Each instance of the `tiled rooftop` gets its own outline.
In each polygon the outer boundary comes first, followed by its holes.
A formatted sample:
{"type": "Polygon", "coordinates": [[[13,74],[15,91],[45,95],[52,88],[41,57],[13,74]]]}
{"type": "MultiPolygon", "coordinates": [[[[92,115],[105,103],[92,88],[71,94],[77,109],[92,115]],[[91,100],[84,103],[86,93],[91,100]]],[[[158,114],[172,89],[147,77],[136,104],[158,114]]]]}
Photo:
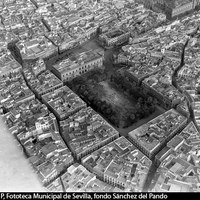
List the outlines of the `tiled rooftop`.
{"type": "Polygon", "coordinates": [[[167,192],[190,192],[199,191],[199,177],[198,179],[199,173],[199,153],[200,135],[198,131],[193,122],[190,122],[182,132],[178,135],[173,138],[167,145],[170,149],[164,159],[161,160],[161,164],[157,171],[158,175],[158,180],[157,178],[156,184],[152,191],[167,192]]]}
{"type": "Polygon", "coordinates": [[[40,103],[40,101],[36,99],[34,99],[20,104],[9,110],[11,111],[4,115],[4,119],[9,129],[14,133],[18,133],[19,131],[28,127],[28,128],[32,126],[38,118],[44,117],[48,115],[49,113],[48,109],[47,108],[44,104],[40,103]]]}
{"type": "Polygon", "coordinates": [[[56,52],[58,51],[57,47],[52,44],[46,37],[42,36],[38,36],[30,40],[26,41],[19,41],[17,44],[17,46],[20,52],[22,59],[32,59],[41,58],[45,58],[51,55],[56,52]]]}
{"type": "Polygon", "coordinates": [[[139,80],[151,75],[160,69],[159,65],[161,61],[161,58],[154,57],[150,55],[141,54],[135,53],[137,54],[132,55],[132,61],[130,58],[130,63],[131,61],[132,65],[127,71],[131,74],[139,79],[139,80]]]}
{"type": "Polygon", "coordinates": [[[3,111],[8,112],[14,106],[29,99],[34,99],[35,97],[33,93],[27,86],[20,72],[16,72],[18,73],[12,73],[8,76],[3,76],[5,77],[1,78],[0,85],[0,101],[1,105],[6,109],[3,111]]]}
{"type": "MultiPolygon", "coordinates": [[[[153,12],[136,3],[125,1],[108,1],[92,2],[88,0],[61,0],[11,0],[5,1],[5,5],[0,4],[0,42],[1,46],[0,59],[0,76],[11,73],[11,75],[3,77],[0,82],[0,102],[5,114],[4,119],[13,134],[16,135],[25,148],[30,161],[36,170],[43,183],[55,178],[64,168],[72,163],[73,159],[70,152],[59,135],[58,125],[54,116],[50,114],[46,106],[35,100],[35,96],[27,86],[21,74],[12,72],[21,67],[12,57],[7,48],[7,44],[19,40],[18,46],[23,59],[45,58],[58,51],[75,47],[89,40],[99,27],[101,32],[111,38],[120,35],[120,31],[112,33],[113,27],[131,35],[129,45],[125,46],[119,58],[124,61],[130,61],[133,66],[128,70],[140,79],[146,78],[143,82],[162,96],[163,99],[171,101],[183,110],[189,111],[184,98],[172,84],[172,74],[175,68],[180,64],[182,51],[185,43],[189,38],[189,42],[185,50],[185,66],[179,71],[178,83],[182,90],[186,90],[191,97],[196,124],[200,126],[199,97],[196,91],[200,81],[198,77],[199,71],[199,30],[200,14],[196,12],[181,19],[163,25],[166,19],[165,15],[153,12]]],[[[78,158],[86,155],[87,164],[98,174],[104,173],[105,177],[110,177],[119,181],[131,191],[141,191],[150,165],[151,161],[123,137],[111,142],[119,136],[118,132],[107,123],[103,118],[90,108],[81,108],[86,106],[84,102],[66,86],[62,87],[62,82],[49,71],[45,71],[47,66],[40,62],[35,65],[25,67],[24,74],[31,87],[39,97],[43,96],[46,100],[48,105],[57,113],[67,119],[61,122],[62,133],[72,152],[78,158]]],[[[199,191],[199,133],[191,122],[180,134],[175,136],[167,145],[167,151],[171,151],[170,155],[161,165],[161,173],[158,182],[159,191],[199,191]]],[[[174,110],[170,110],[129,133],[130,138],[134,138],[143,151],[153,151],[169,138],[178,129],[183,129],[186,119],[174,110]]],[[[116,188],[111,187],[99,180],[82,166],[70,166],[66,175],[54,182],[47,188],[51,191],[62,191],[62,180],[67,191],[115,191],[116,188]]],[[[75,55],[54,66],[61,72],[98,58],[96,53],[91,51],[75,55]]],[[[175,1],[174,7],[182,6],[190,0],[175,1]]]]}
{"type": "Polygon", "coordinates": [[[92,109],[89,107],[82,109],[78,112],[71,116],[67,119],[61,122],[60,121],[62,135],[64,139],[76,156],[79,157],[83,154],[87,154],[88,153],[94,149],[103,145],[108,142],[114,140],[112,139],[117,138],[119,133],[110,125],[98,114],[92,109]]]}
{"type": "Polygon", "coordinates": [[[110,183],[126,189],[126,191],[130,191],[135,192],[142,191],[143,186],[149,169],[151,165],[151,161],[141,152],[135,147],[129,141],[123,137],[121,137],[106,145],[100,149],[87,156],[82,159],[82,163],[86,166],[96,174],[100,176],[104,177],[104,181],[108,181],[108,183],[110,179],[114,179],[110,183]]]}
{"type": "Polygon", "coordinates": [[[39,96],[47,93],[56,89],[60,87],[62,87],[63,84],[61,80],[59,79],[52,73],[48,70],[45,71],[36,76],[35,75],[33,71],[33,69],[27,68],[23,70],[26,78],[30,86],[39,96]]]}
{"type": "Polygon", "coordinates": [[[64,143],[59,133],[58,125],[55,117],[52,113],[48,116],[42,117],[37,119],[32,127],[28,128],[17,135],[18,139],[24,148],[29,161],[32,165],[39,177],[41,181],[44,185],[48,183],[60,174],[66,167],[71,165],[73,161],[73,157],[72,157],[70,152],[64,143]]]}
{"type": "Polygon", "coordinates": [[[115,188],[104,182],[97,179],[95,175],[91,173],[84,167],[83,166],[76,163],[75,164],[71,166],[68,168],[66,173],[49,185],[47,189],[51,192],[55,191],[70,192],[110,192],[114,191],[115,188]],[[64,187],[62,190],[62,183],[64,187]]]}
{"type": "Polygon", "coordinates": [[[187,122],[186,118],[181,115],[176,111],[174,109],[170,109],[172,110],[167,111],[163,114],[155,118],[147,123],[132,131],[128,134],[131,139],[137,143],[142,150],[143,148],[145,153],[146,152],[150,153],[155,152],[157,148],[158,148],[169,138],[182,126],[187,122]]]}
{"type": "Polygon", "coordinates": [[[16,71],[14,72],[20,71],[22,67],[21,66],[16,60],[15,62],[15,60],[11,54],[7,49],[3,48],[1,48],[0,51],[0,77],[4,76],[5,75],[9,75],[10,73],[16,71]]]}
{"type": "Polygon", "coordinates": [[[60,88],[44,95],[43,94],[42,98],[44,102],[45,103],[53,109],[53,111],[57,117],[61,120],[62,120],[68,117],[81,109],[81,108],[86,107],[86,103],[72,91],[66,86],[64,86],[60,88]]]}

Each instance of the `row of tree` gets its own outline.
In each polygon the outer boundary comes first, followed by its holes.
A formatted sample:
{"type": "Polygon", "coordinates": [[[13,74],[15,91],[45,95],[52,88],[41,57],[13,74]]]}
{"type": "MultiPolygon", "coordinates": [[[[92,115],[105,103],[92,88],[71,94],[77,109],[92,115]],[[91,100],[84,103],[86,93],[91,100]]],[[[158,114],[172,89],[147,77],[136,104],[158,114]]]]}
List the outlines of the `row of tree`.
{"type": "Polygon", "coordinates": [[[111,123],[116,126],[119,126],[119,118],[116,111],[111,104],[103,100],[102,100],[101,96],[102,96],[104,91],[100,88],[104,86],[97,84],[101,81],[106,79],[106,75],[101,72],[102,71],[97,70],[92,72],[86,76],[84,76],[78,77],[72,80],[68,85],[71,89],[77,93],[85,102],[95,110],[101,114],[106,117],[107,120],[111,123]],[[97,88],[99,89],[97,92],[97,88]]]}
{"type": "Polygon", "coordinates": [[[79,86],[77,91],[76,91],[88,104],[90,106],[95,110],[101,114],[106,117],[106,119],[112,123],[113,125],[118,126],[119,126],[119,119],[117,115],[117,113],[113,108],[113,106],[109,103],[101,99],[99,95],[98,91],[95,90],[91,88],[91,86],[87,84],[83,84],[79,86]]]}
{"type": "Polygon", "coordinates": [[[145,100],[147,100],[150,96],[150,100],[151,98],[153,103],[157,105],[158,102],[156,98],[152,97],[148,92],[148,91],[143,88],[142,87],[137,85],[136,82],[133,81],[128,77],[124,74],[124,71],[116,71],[115,73],[111,75],[110,80],[113,83],[120,89],[125,93],[127,94],[131,97],[135,99],[141,98],[141,97],[145,100]]]}
{"type": "Polygon", "coordinates": [[[111,83],[115,85],[117,89],[121,90],[127,97],[128,98],[132,99],[136,103],[134,108],[130,110],[131,109],[127,110],[127,113],[123,116],[122,123],[124,128],[129,126],[137,121],[149,116],[150,115],[155,112],[157,103],[157,99],[149,95],[143,90],[133,82],[129,80],[129,78],[124,76],[124,75],[119,72],[117,72],[112,75],[110,79],[111,83]]]}
{"type": "Polygon", "coordinates": [[[15,42],[10,42],[7,47],[10,51],[12,55],[15,59],[15,60],[21,64],[22,66],[23,64],[23,62],[20,51],[19,50],[16,45],[17,41],[13,41],[15,42]]]}
{"type": "Polygon", "coordinates": [[[90,106],[95,110],[101,114],[106,117],[107,120],[117,127],[121,126],[125,128],[128,127],[139,120],[149,116],[155,111],[157,103],[156,99],[145,93],[135,84],[122,74],[118,72],[116,72],[110,77],[110,81],[112,85],[122,92],[127,98],[131,99],[136,102],[135,106],[131,109],[125,109],[126,111],[122,110],[111,104],[102,99],[103,93],[103,89],[98,83],[101,78],[105,79],[104,75],[103,76],[99,71],[89,75],[89,78],[85,76],[78,77],[72,80],[73,81],[67,85],[78,94],[90,106]]]}

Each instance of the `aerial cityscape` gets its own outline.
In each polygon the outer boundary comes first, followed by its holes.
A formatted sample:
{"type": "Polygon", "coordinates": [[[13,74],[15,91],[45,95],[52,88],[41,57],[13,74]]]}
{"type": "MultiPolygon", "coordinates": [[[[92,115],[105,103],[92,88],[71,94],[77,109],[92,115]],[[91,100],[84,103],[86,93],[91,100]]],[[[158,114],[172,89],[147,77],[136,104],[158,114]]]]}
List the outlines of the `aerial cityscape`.
{"type": "Polygon", "coordinates": [[[177,192],[200,192],[200,8],[200,0],[0,0],[0,160],[0,191],[35,192],[177,192]]]}

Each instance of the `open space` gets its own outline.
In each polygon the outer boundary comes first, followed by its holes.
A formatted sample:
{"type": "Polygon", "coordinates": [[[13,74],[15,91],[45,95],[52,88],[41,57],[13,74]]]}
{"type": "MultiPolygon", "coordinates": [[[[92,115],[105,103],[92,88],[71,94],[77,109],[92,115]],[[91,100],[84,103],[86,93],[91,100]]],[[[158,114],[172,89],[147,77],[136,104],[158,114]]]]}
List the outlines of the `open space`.
{"type": "Polygon", "coordinates": [[[134,104],[137,102],[132,101],[132,102],[124,95],[118,91],[117,90],[117,89],[113,87],[111,83],[106,81],[102,81],[104,82],[98,83],[103,86],[104,94],[105,94],[102,98],[102,100],[104,100],[110,103],[114,106],[119,107],[123,110],[130,109],[134,107],[134,104]]]}
{"type": "MultiPolygon", "coordinates": [[[[129,97],[129,96],[122,93],[121,91],[117,90],[116,86],[112,85],[113,84],[107,81],[104,81],[99,83],[102,87],[103,86],[102,91],[99,91],[99,92],[102,96],[102,100],[107,102],[111,104],[118,114],[120,121],[123,121],[127,114],[128,113],[134,110],[137,103],[137,100],[129,97]]],[[[124,136],[127,136],[128,132],[129,132],[144,124],[158,116],[165,112],[166,111],[162,108],[158,106],[156,106],[155,112],[154,112],[150,115],[138,121],[137,121],[130,126],[126,128],[123,128],[122,124],[120,124],[120,127],[116,127],[120,134],[124,136]]]]}
{"type": "Polygon", "coordinates": [[[89,105],[101,115],[119,131],[121,135],[126,136],[131,131],[144,124],[165,112],[165,110],[151,102],[150,103],[142,97],[138,99],[138,97],[131,96],[126,92],[119,88],[115,83],[110,81],[109,78],[105,80],[98,82],[94,77],[97,75],[91,76],[91,73],[90,76],[84,76],[84,78],[81,78],[82,81],[74,83],[78,85],[73,85],[76,93],[80,95],[85,101],[89,103],[89,105]]]}

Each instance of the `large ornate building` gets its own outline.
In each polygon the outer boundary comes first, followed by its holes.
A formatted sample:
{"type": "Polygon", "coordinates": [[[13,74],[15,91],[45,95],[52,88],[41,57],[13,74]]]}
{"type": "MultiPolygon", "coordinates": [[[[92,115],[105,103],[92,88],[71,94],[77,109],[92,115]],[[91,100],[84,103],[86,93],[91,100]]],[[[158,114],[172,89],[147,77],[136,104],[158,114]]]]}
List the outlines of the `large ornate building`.
{"type": "Polygon", "coordinates": [[[187,12],[194,10],[200,3],[200,1],[198,0],[144,0],[143,2],[145,6],[145,7],[150,8],[154,10],[162,10],[166,15],[168,19],[173,19],[187,12]]]}
{"type": "Polygon", "coordinates": [[[97,50],[95,51],[87,51],[79,54],[75,54],[65,60],[64,60],[59,63],[54,65],[52,71],[64,82],[69,81],[76,77],[89,71],[96,68],[104,68],[103,63],[104,57],[103,52],[97,50]]]}

